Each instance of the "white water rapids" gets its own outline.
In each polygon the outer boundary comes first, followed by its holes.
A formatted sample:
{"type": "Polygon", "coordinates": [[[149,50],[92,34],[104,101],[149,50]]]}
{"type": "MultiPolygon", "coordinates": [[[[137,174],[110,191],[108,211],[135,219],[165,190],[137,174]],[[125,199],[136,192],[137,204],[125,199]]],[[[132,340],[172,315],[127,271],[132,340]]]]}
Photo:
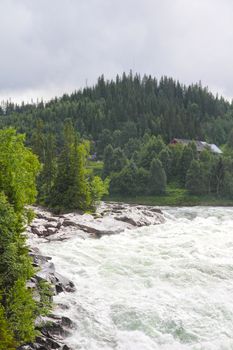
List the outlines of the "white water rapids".
{"type": "Polygon", "coordinates": [[[63,313],[76,322],[77,328],[66,342],[75,349],[96,350],[158,350],[184,350],[188,349],[203,350],[233,349],[233,208],[211,208],[197,207],[195,208],[163,208],[167,220],[164,224],[128,230],[118,235],[104,236],[100,239],[82,239],[77,237],[61,242],[40,243],[40,249],[43,254],[52,256],[57,271],[72,280],[78,289],[75,293],[61,293],[55,300],[67,304],[71,307],[63,313]]]}

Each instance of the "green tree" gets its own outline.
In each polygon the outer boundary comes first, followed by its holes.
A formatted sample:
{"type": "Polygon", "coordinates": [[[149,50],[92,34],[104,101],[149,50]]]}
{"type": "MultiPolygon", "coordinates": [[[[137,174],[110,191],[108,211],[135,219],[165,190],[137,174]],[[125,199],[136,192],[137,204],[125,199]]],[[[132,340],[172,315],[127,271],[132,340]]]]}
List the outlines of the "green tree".
{"type": "Polygon", "coordinates": [[[143,144],[140,154],[140,165],[146,169],[149,170],[150,168],[151,161],[161,152],[164,147],[165,149],[165,145],[160,135],[157,137],[153,136],[149,138],[149,139],[144,146],[143,144]]]}
{"type": "Polygon", "coordinates": [[[186,178],[186,187],[190,194],[198,195],[203,193],[203,174],[200,162],[197,160],[193,160],[191,163],[190,167],[188,170],[186,178]]]}
{"type": "Polygon", "coordinates": [[[32,148],[33,152],[37,155],[42,163],[45,161],[45,142],[44,125],[43,121],[41,119],[37,119],[39,120],[36,120],[36,124],[35,128],[32,133],[32,138],[31,142],[32,144],[32,148]]]}
{"type": "Polygon", "coordinates": [[[161,162],[160,160],[155,158],[156,159],[153,159],[151,163],[149,176],[148,185],[148,193],[153,195],[160,194],[164,194],[166,190],[166,175],[161,162]]]}
{"type": "Polygon", "coordinates": [[[199,161],[200,159],[201,172],[202,170],[204,184],[203,185],[203,193],[207,193],[210,194],[211,192],[211,182],[212,178],[213,156],[210,151],[209,149],[204,149],[200,154],[199,161]]]}
{"type": "Polygon", "coordinates": [[[231,149],[233,149],[233,129],[232,129],[229,134],[227,142],[227,146],[231,149]]]}
{"type": "Polygon", "coordinates": [[[136,165],[132,162],[131,163],[122,169],[119,173],[115,173],[111,176],[110,187],[110,192],[114,194],[114,193],[118,193],[126,195],[133,195],[137,192],[137,188],[136,177],[135,175],[137,171],[137,169],[136,165]]]}
{"type": "Polygon", "coordinates": [[[17,135],[15,130],[11,128],[6,130],[0,130],[0,191],[4,191],[10,203],[14,205],[16,211],[23,210],[26,204],[30,204],[34,202],[37,194],[35,179],[40,169],[40,165],[38,159],[29,149],[24,146],[24,142],[25,138],[24,135],[17,135]]]}
{"type": "Polygon", "coordinates": [[[28,251],[26,247],[25,241],[25,237],[21,234],[24,229],[22,222],[22,218],[18,214],[14,212],[13,207],[8,203],[6,198],[4,194],[0,192],[0,253],[1,257],[0,262],[0,288],[8,290],[19,277],[23,277],[25,281],[31,277],[34,271],[32,267],[31,260],[28,255],[28,251]]]}
{"type": "Polygon", "coordinates": [[[114,151],[112,146],[110,145],[108,145],[104,150],[104,158],[103,156],[104,164],[103,173],[104,177],[109,176],[112,171],[113,167],[114,155],[114,151]]]}
{"type": "Polygon", "coordinates": [[[168,148],[163,148],[159,154],[158,157],[161,162],[166,174],[168,180],[170,178],[171,170],[171,157],[170,152],[168,148]]]}
{"type": "Polygon", "coordinates": [[[85,167],[85,163],[87,159],[88,155],[88,151],[84,144],[77,145],[76,141],[73,149],[72,168],[73,176],[72,183],[68,190],[67,195],[67,200],[70,202],[66,204],[66,208],[73,209],[77,209],[86,210],[91,207],[91,191],[90,184],[87,177],[87,172],[85,167]]]}
{"type": "Polygon", "coordinates": [[[44,203],[47,201],[51,194],[51,190],[53,186],[56,175],[56,143],[54,135],[50,133],[47,137],[45,141],[45,147],[44,164],[43,164],[41,173],[38,180],[39,196],[40,202],[44,203]]]}
{"type": "MultiPolygon", "coordinates": [[[[74,161],[75,160],[71,158],[74,156],[74,150],[73,150],[76,137],[72,122],[69,118],[65,123],[64,130],[64,143],[63,148],[58,159],[58,167],[56,176],[53,187],[51,191],[51,195],[49,199],[49,203],[53,207],[57,207],[55,206],[66,208],[70,208],[70,200],[72,195],[71,192],[71,188],[74,184],[75,168],[74,161]]],[[[77,162],[77,156],[76,159],[77,162]]]]}
{"type": "Polygon", "coordinates": [[[181,182],[183,185],[185,184],[186,176],[188,170],[192,161],[194,158],[192,147],[193,146],[189,145],[183,148],[183,150],[180,161],[180,178],[181,182]]]}
{"type": "Polygon", "coordinates": [[[8,323],[5,317],[4,313],[4,309],[0,303],[0,350],[15,350],[17,345],[16,341],[14,340],[14,336],[12,331],[11,331],[8,323]]]}
{"type": "Polygon", "coordinates": [[[113,152],[112,169],[112,171],[117,172],[121,171],[126,165],[127,163],[127,159],[125,155],[123,150],[120,148],[116,148],[113,152]]]}
{"type": "Polygon", "coordinates": [[[35,336],[35,319],[36,303],[33,298],[31,291],[26,287],[24,279],[18,279],[8,293],[6,303],[6,312],[9,323],[10,330],[14,333],[15,338],[18,342],[22,344],[27,342],[31,342],[35,336]]]}
{"type": "Polygon", "coordinates": [[[91,206],[94,208],[100,201],[103,196],[108,194],[109,184],[109,178],[107,178],[103,181],[99,176],[94,176],[91,182],[91,206]]]}

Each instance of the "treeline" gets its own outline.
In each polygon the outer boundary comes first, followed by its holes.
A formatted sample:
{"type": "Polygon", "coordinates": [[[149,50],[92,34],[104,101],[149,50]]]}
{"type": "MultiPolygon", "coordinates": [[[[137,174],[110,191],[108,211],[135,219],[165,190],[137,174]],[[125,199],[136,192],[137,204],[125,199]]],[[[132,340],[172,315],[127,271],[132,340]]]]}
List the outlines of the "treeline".
{"type": "Polygon", "coordinates": [[[227,151],[225,155],[218,155],[213,153],[207,148],[200,153],[197,152],[196,144],[191,141],[188,145],[176,144],[172,144],[166,145],[161,137],[145,135],[142,139],[130,140],[123,149],[118,147],[114,149],[111,145],[106,146],[104,153],[104,164],[103,175],[111,177],[110,188],[110,193],[130,196],[139,195],[160,195],[166,193],[166,186],[171,183],[180,188],[186,188],[190,194],[199,195],[211,194],[213,195],[233,198],[233,149],[228,142],[227,147],[227,151]]]}
{"type": "Polygon", "coordinates": [[[150,76],[141,77],[137,74],[117,76],[115,80],[107,81],[101,75],[96,85],[44,103],[16,105],[8,102],[4,104],[0,110],[0,127],[15,126],[19,132],[25,132],[27,136],[26,142],[38,156],[43,166],[38,182],[39,202],[59,210],[80,208],[84,210],[92,210],[101,197],[107,190],[107,180],[104,182],[93,174],[88,165],[88,158],[105,162],[102,179],[111,178],[110,191],[114,193],[148,194],[165,193],[166,185],[173,182],[194,194],[194,187],[188,179],[188,171],[193,161],[200,174],[197,178],[205,183],[206,173],[203,169],[204,162],[201,157],[197,157],[194,148],[192,156],[190,149],[166,146],[175,137],[188,139],[201,140],[223,146],[228,153],[221,158],[210,153],[205,162],[212,176],[207,189],[199,183],[198,188],[202,188],[201,193],[207,193],[227,195],[231,192],[225,190],[230,184],[232,149],[231,145],[233,124],[233,105],[221,97],[215,96],[200,84],[185,86],[170,78],[164,77],[159,80],[150,76]],[[218,176],[217,169],[222,167],[215,163],[222,162],[224,175],[218,176]],[[184,160],[187,155],[188,160],[186,166],[184,160]],[[69,119],[70,126],[66,123],[69,119]]]}
{"type": "Polygon", "coordinates": [[[115,147],[125,145],[129,140],[141,137],[146,133],[157,136],[160,134],[166,144],[174,137],[203,140],[220,145],[226,143],[230,131],[233,127],[233,105],[223,99],[210,93],[207,88],[203,88],[200,84],[185,86],[170,78],[164,77],[159,80],[150,76],[145,76],[141,78],[138,74],[134,75],[130,73],[129,75],[124,74],[113,81],[106,81],[102,75],[94,87],[84,89],[58,99],[56,98],[47,103],[39,102],[35,104],[23,104],[19,106],[8,102],[4,104],[0,110],[0,127],[13,126],[20,132],[27,133],[27,141],[29,145],[33,145],[33,135],[39,121],[43,122],[45,135],[51,133],[56,137],[58,150],[63,146],[63,134],[64,120],[68,118],[72,120],[75,130],[79,133],[81,138],[95,142],[98,157],[101,158],[105,147],[110,143],[115,147]]]}
{"type": "Polygon", "coordinates": [[[27,288],[27,281],[34,275],[34,269],[28,251],[26,244],[26,238],[23,233],[26,225],[32,214],[25,209],[25,205],[33,203],[36,197],[37,192],[36,190],[35,179],[40,167],[37,157],[28,149],[24,145],[24,137],[18,134],[12,129],[0,131],[0,258],[0,350],[13,350],[21,344],[32,341],[35,336],[35,318],[45,311],[42,304],[36,301],[33,297],[32,291],[27,288]]]}

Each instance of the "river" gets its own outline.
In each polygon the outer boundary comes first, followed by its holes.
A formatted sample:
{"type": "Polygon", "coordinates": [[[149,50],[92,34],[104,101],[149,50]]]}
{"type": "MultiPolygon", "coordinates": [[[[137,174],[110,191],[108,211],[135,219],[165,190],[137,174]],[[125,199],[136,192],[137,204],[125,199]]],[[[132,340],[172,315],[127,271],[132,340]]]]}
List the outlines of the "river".
{"type": "Polygon", "coordinates": [[[57,271],[74,281],[77,288],[75,293],[60,294],[54,300],[69,303],[70,309],[63,312],[77,323],[77,328],[67,341],[74,349],[97,350],[177,350],[206,350],[233,349],[233,208],[218,208],[197,207],[193,208],[163,208],[166,218],[165,224],[128,230],[118,235],[104,236],[100,239],[83,239],[76,237],[66,241],[39,244],[43,254],[52,256],[57,271]]]}

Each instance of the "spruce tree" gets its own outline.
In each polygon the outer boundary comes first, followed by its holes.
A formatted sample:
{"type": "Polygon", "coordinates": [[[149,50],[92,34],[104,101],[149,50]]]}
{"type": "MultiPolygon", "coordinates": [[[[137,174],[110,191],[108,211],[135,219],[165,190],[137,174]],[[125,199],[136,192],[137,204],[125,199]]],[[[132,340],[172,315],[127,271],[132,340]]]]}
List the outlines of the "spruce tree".
{"type": "Polygon", "coordinates": [[[44,203],[47,201],[51,194],[51,190],[54,183],[55,178],[56,174],[56,143],[54,135],[50,133],[47,137],[45,141],[45,149],[44,162],[41,173],[38,179],[38,184],[39,196],[40,202],[44,203]]]}

